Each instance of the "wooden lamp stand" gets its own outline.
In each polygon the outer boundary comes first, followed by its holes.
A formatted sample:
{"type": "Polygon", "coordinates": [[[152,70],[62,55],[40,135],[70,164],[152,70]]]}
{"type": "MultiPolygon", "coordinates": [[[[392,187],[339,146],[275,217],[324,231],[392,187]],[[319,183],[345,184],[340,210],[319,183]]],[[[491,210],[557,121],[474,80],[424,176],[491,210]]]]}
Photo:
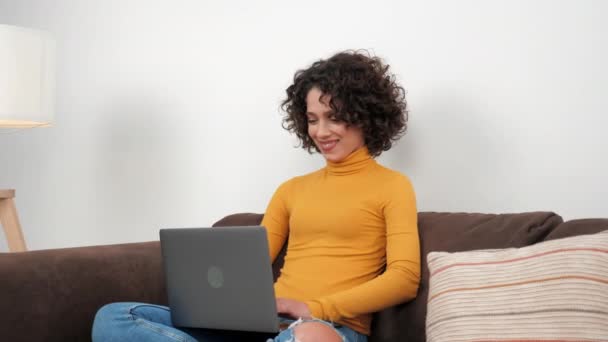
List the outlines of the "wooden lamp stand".
{"type": "Polygon", "coordinates": [[[15,196],[15,190],[10,189],[6,190],[0,189],[0,223],[4,230],[9,249],[12,252],[19,252],[27,250],[24,238],[19,221],[15,204],[13,199],[15,196]]]}

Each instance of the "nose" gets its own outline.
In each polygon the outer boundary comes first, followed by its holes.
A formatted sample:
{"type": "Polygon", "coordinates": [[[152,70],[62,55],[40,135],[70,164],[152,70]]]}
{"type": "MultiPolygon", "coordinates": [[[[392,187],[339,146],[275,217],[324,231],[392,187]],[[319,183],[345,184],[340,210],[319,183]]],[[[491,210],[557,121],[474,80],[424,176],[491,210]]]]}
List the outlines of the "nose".
{"type": "Polygon", "coordinates": [[[329,122],[328,124],[327,120],[319,120],[316,134],[318,138],[322,138],[330,136],[331,134],[329,126],[329,122]]]}

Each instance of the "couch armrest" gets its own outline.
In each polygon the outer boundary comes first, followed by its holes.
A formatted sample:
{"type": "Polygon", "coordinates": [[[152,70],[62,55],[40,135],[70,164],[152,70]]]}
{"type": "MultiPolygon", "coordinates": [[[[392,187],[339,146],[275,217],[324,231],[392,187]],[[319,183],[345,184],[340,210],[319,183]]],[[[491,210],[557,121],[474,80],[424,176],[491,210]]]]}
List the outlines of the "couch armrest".
{"type": "Polygon", "coordinates": [[[164,274],[159,241],[128,244],[45,250],[17,253],[0,253],[0,336],[7,341],[83,341],[90,340],[90,334],[95,312],[104,304],[120,301],[137,301],[162,304],[167,303],[164,274]]]}

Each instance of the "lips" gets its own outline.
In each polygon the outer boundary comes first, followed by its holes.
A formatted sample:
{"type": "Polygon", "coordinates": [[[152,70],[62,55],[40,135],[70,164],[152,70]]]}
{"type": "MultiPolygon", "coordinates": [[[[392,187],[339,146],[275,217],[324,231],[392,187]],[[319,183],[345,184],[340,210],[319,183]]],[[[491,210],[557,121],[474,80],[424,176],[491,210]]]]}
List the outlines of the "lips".
{"type": "Polygon", "coordinates": [[[323,153],[327,153],[331,151],[337,144],[339,140],[331,140],[329,141],[319,141],[318,144],[319,147],[323,153]]]}

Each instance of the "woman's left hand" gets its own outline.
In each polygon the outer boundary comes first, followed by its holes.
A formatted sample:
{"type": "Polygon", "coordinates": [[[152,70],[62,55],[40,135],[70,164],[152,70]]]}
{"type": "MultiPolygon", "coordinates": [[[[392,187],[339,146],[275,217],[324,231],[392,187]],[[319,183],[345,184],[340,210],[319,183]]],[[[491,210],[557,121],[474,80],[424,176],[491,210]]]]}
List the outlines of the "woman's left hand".
{"type": "Polygon", "coordinates": [[[311,313],[307,305],[303,302],[298,301],[293,299],[285,298],[276,298],[276,305],[278,314],[285,315],[295,318],[311,319],[311,313]]]}

